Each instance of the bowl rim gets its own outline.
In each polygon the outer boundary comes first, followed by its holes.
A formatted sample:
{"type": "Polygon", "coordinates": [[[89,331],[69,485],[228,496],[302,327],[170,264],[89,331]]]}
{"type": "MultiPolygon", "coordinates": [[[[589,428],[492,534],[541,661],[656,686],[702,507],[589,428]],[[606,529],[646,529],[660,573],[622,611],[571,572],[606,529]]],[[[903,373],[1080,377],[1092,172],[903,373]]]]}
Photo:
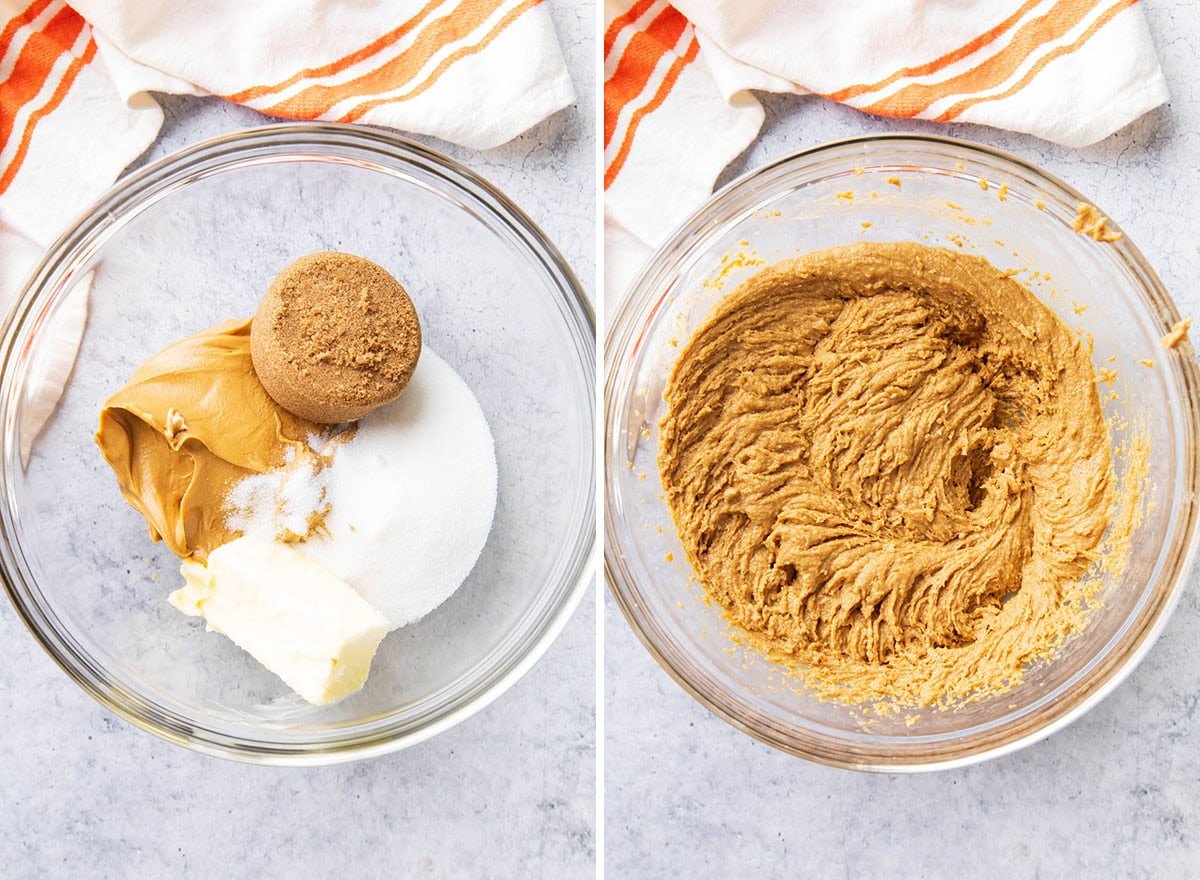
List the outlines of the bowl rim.
{"type": "MultiPolygon", "coordinates": [[[[436,174],[503,224],[541,268],[558,295],[561,321],[579,352],[578,363],[587,397],[583,414],[594,444],[596,408],[596,316],[591,302],[566,258],[533,220],[495,185],[454,159],[405,136],[360,125],[286,122],[251,127],[207,138],[173,152],[121,178],[77,216],[44,252],[26,277],[0,325],[0,382],[6,389],[17,366],[15,345],[60,267],[126,213],[144,211],[185,184],[249,164],[236,158],[265,150],[266,162],[309,161],[349,161],[335,151],[359,150],[436,174]],[[206,162],[219,166],[204,171],[206,162]]],[[[55,628],[31,595],[13,558],[12,521],[15,499],[6,466],[0,466],[0,581],[22,624],[67,676],[104,707],[139,728],[169,742],[203,754],[245,763],[285,766],[328,765],[379,756],[423,742],[481,712],[529,671],[560,635],[592,581],[592,564],[598,538],[595,525],[597,478],[594,466],[587,469],[587,490],[576,506],[579,516],[557,562],[560,573],[543,609],[532,605],[524,648],[505,656],[506,638],[464,676],[490,660],[507,659],[506,668],[483,671],[450,709],[444,700],[414,718],[415,730],[373,727],[367,734],[338,736],[314,744],[295,741],[279,746],[195,728],[171,712],[169,717],[134,694],[123,692],[87,655],[81,656],[55,628]]],[[[11,460],[15,415],[7,394],[0,394],[0,451],[5,465],[11,460]]],[[[378,173],[383,169],[359,162],[354,163],[378,173]]]]}
{"type": "MultiPolygon", "coordinates": [[[[801,746],[740,716],[732,701],[708,691],[685,670],[677,668],[645,623],[652,619],[623,571],[620,535],[612,522],[610,477],[614,475],[618,410],[624,409],[615,383],[623,365],[617,355],[629,358],[636,343],[633,338],[650,312],[657,308],[653,289],[647,289],[668,258],[688,254],[717,223],[723,208],[745,190],[792,165],[815,160],[823,155],[865,146],[936,146],[961,153],[962,157],[1007,163],[1080,203],[1097,204],[1057,176],[1007,151],[954,137],[910,132],[892,132],[841,138],[783,155],[745,172],[724,185],[677,226],[647,260],[620,299],[606,327],[603,408],[605,434],[601,454],[605,480],[604,519],[604,574],[608,590],[641,644],[672,679],[711,713],[740,731],[776,749],[827,766],[871,772],[912,773],[954,769],[1012,753],[1050,736],[1086,714],[1123,682],[1142,661],[1171,618],[1200,548],[1200,510],[1193,492],[1174,538],[1184,549],[1173,557],[1167,590],[1148,621],[1135,634],[1133,646],[1115,667],[1103,670],[1101,676],[1069,709],[1009,738],[989,741],[951,757],[893,760],[881,749],[865,748],[849,756],[801,746]]],[[[1126,235],[1113,245],[1142,281],[1140,292],[1159,313],[1179,321],[1179,311],[1154,269],[1126,235]]],[[[1193,441],[1200,437],[1200,365],[1185,351],[1185,356],[1172,359],[1187,411],[1180,416],[1193,441]]],[[[1182,452],[1194,483],[1200,473],[1194,444],[1183,443],[1182,452]]],[[[1144,593],[1124,623],[1137,619],[1148,597],[1144,593]]],[[[769,198],[770,189],[758,195],[769,198]]],[[[1089,683],[1083,677],[1075,685],[1089,683]]]]}

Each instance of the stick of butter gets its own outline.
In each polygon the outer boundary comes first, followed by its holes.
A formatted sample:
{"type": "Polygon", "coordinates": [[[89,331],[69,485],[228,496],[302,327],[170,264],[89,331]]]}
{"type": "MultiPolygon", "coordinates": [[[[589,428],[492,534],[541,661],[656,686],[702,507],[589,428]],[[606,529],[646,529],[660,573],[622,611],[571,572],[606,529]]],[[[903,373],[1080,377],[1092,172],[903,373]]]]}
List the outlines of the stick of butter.
{"type": "Polygon", "coordinates": [[[171,604],[186,615],[204,617],[208,630],[226,635],[310,703],[324,706],[359,690],[365,683],[376,648],[390,629],[388,621],[345,582],[292,546],[243,536],[210,552],[207,564],[194,559],[184,559],[180,568],[186,584],[168,597],[171,604]]]}

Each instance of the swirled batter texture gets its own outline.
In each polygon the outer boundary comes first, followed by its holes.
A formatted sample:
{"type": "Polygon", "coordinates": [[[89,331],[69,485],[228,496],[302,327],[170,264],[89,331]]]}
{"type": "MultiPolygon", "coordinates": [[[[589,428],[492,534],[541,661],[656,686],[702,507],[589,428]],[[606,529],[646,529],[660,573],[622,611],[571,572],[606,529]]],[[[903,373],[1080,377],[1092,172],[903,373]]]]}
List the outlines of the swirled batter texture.
{"type": "Polygon", "coordinates": [[[814,253],[764,269],[726,297],[683,351],[669,383],[658,465],[682,543],[709,596],[756,646],[802,669],[808,684],[827,696],[921,706],[1003,689],[1017,681],[1028,662],[1051,653],[1086,617],[1081,580],[1099,557],[1115,491],[1111,447],[1087,347],[1023,286],[979,257],[911,243],[864,243],[814,253]]]}

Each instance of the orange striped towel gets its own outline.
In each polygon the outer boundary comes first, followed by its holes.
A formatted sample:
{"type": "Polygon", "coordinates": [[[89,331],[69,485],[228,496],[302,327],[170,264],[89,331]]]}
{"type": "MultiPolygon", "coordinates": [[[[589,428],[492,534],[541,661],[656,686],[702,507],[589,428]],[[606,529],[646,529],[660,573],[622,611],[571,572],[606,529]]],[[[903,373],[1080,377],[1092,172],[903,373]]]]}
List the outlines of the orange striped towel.
{"type": "MultiPolygon", "coordinates": [[[[284,118],[368,123],[432,135],[480,150],[504,143],[574,100],[574,93],[547,9],[540,0],[374,0],[370,2],[202,0],[0,0],[0,310],[5,309],[26,274],[51,239],[154,141],[164,117],[149,92],[213,94],[284,118]]],[[[63,329],[63,346],[76,350],[86,306],[86,292],[63,329]]],[[[56,401],[63,376],[50,376],[46,386],[56,401]]]]}
{"type": "Polygon", "coordinates": [[[1137,0],[864,0],[836,3],[799,3],[792,0],[636,0],[605,0],[604,168],[606,245],[606,292],[611,301],[624,290],[653,247],[706,198],[722,169],[755,139],[764,115],[751,90],[815,94],[882,116],[976,123],[1023,132],[1075,148],[1101,140],[1168,99],[1166,86],[1137,0]]]}
{"type": "MultiPolygon", "coordinates": [[[[427,134],[482,150],[503,143],[575,100],[574,94],[546,7],[538,0],[385,0],[337,4],[321,0],[280,3],[228,0],[132,2],[121,0],[0,0],[0,228],[6,255],[15,232],[43,245],[153,142],[163,117],[148,92],[212,94],[285,118],[369,123],[427,134]]],[[[0,295],[12,290],[21,260],[4,259],[0,271],[0,295]]],[[[16,246],[25,257],[37,249],[29,242],[16,246]]]]}

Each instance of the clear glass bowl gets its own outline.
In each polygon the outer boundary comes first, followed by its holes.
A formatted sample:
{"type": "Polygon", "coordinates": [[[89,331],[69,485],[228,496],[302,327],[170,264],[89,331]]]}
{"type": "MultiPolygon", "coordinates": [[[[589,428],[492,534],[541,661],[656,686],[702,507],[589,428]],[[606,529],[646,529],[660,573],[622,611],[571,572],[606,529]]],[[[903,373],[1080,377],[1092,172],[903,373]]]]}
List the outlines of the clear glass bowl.
{"type": "MultiPolygon", "coordinates": [[[[650,652],[684,688],[727,722],[773,746],[816,761],[859,769],[899,771],[957,766],[1014,750],[1062,727],[1094,705],[1130,672],[1158,635],[1174,606],[1196,550],[1200,378],[1190,343],[1165,352],[1158,340],[1180,316],[1158,278],[1129,238],[1103,245],[1075,233],[1070,225],[1084,196],[1040,169],[998,151],[945,138],[896,136],[855,138],[805,151],[751,172],[719,192],[656,252],[611,322],[606,353],[604,470],[606,482],[605,565],[610,588],[630,623],[650,652]],[[1116,423],[1142,423],[1151,447],[1148,479],[1131,557],[1120,579],[1104,584],[1103,605],[1052,660],[1031,666],[1022,685],[1000,696],[948,710],[922,710],[864,721],[862,708],[817,701],[786,671],[736,643],[718,610],[703,601],[703,589],[693,581],[662,494],[656,462],[664,385],[680,351],[723,293],[767,263],[812,250],[863,240],[913,240],[980,253],[1000,268],[1012,268],[1064,320],[1095,335],[1095,363],[1117,369],[1116,400],[1105,400],[1106,415],[1116,423]]],[[[1118,451],[1115,468],[1122,479],[1130,462],[1118,451]]],[[[1113,437],[1119,446],[1129,429],[1116,429],[1113,437]]]]}
{"type": "Polygon", "coordinates": [[[175,154],[121,181],[50,248],[7,317],[0,354],[0,421],[3,432],[0,562],[9,596],[34,635],[69,675],[105,706],[148,731],[198,751],[254,762],[298,764],[327,763],[386,752],[427,739],[477,711],[514,683],[558,634],[586,588],[594,540],[594,321],[590,306],[563,257],[523,212],[482,178],[432,150],[384,132],[350,126],[278,125],[222,136],[175,154]],[[143,519],[121,499],[113,476],[92,441],[99,408],[143,360],[174,340],[226,318],[251,315],[274,274],[295,258],[318,250],[343,250],[373,259],[401,278],[421,314],[425,342],[459,371],[478,397],[494,433],[499,469],[499,506],[487,545],[464,586],[432,614],[384,639],[364,691],[328,709],[313,709],[231,643],[169,607],[165,596],[181,583],[176,557],[148,539],[143,519]],[[92,298],[82,346],[60,405],[23,466],[18,440],[30,420],[31,379],[54,354],[52,340],[69,294],[90,276],[92,298]]]}

